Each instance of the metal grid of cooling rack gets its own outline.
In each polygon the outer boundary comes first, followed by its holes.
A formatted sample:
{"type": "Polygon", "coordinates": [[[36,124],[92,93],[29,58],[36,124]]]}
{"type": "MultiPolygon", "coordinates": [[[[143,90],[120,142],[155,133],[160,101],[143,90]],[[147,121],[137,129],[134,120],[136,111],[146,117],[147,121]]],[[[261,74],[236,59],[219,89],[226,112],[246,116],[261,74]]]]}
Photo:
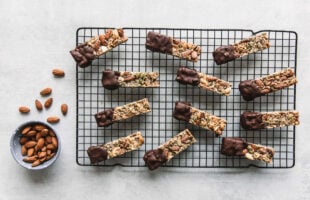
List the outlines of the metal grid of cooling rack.
{"type": "MultiPolygon", "coordinates": [[[[127,42],[117,47],[110,52],[93,61],[93,65],[85,69],[76,67],[77,111],[76,144],[76,160],[79,165],[87,166],[91,165],[86,151],[89,146],[105,143],[140,130],[145,138],[145,143],[140,149],[116,158],[96,164],[95,166],[111,166],[118,165],[130,167],[141,167],[145,166],[143,158],[145,151],[155,148],[185,128],[189,128],[196,138],[197,142],[165,165],[165,167],[228,168],[243,168],[251,166],[266,168],[286,168],[293,167],[295,162],[295,127],[286,127],[267,130],[253,131],[244,131],[239,124],[239,118],[241,113],[246,110],[262,111],[293,110],[296,104],[296,86],[291,87],[248,102],[244,101],[240,95],[238,85],[240,81],[260,77],[291,66],[296,72],[297,34],[292,31],[267,30],[256,32],[251,30],[229,29],[181,29],[159,28],[124,28],[125,33],[129,38],[127,42]],[[228,123],[222,137],[241,137],[248,141],[274,147],[276,153],[272,164],[265,164],[261,162],[251,161],[238,157],[228,157],[220,154],[221,139],[210,132],[177,120],[172,117],[175,101],[188,101],[195,107],[226,119],[228,123]],[[163,54],[151,52],[145,48],[145,42],[148,31],[154,31],[202,46],[202,53],[198,62],[194,63],[163,54]],[[216,65],[213,60],[212,53],[218,46],[230,44],[260,32],[268,32],[271,44],[269,49],[244,57],[220,66],[216,65]],[[120,88],[113,91],[105,90],[101,85],[101,76],[104,69],[111,69],[117,71],[156,71],[160,73],[160,88],[120,88]],[[188,85],[182,85],[175,81],[176,73],[179,66],[187,66],[228,81],[234,85],[231,95],[227,97],[213,93],[188,85]],[[100,111],[141,99],[146,96],[149,100],[153,112],[117,123],[105,128],[97,126],[95,119],[93,115],[100,111]]],[[[78,28],[76,35],[76,44],[80,44],[97,35],[104,33],[109,28],[78,28]]]]}

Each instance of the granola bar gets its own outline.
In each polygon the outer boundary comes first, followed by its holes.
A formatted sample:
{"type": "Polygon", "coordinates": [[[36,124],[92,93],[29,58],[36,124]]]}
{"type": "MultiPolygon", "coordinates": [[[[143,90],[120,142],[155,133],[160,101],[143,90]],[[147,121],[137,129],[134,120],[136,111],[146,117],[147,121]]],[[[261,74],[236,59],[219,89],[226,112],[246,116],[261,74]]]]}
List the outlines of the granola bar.
{"type": "Polygon", "coordinates": [[[228,62],[255,52],[261,51],[270,47],[270,43],[268,38],[267,33],[261,33],[263,34],[256,35],[252,37],[242,40],[234,44],[225,46],[222,46],[216,49],[213,53],[214,60],[218,65],[223,64],[228,62]]]}
{"type": "Polygon", "coordinates": [[[151,111],[149,103],[147,98],[145,98],[140,100],[121,106],[119,106],[114,108],[99,112],[95,114],[95,118],[98,126],[101,127],[105,127],[110,125],[118,121],[123,120],[139,115],[146,113],[151,111]]]}
{"type": "Polygon", "coordinates": [[[102,83],[103,87],[107,89],[112,90],[116,89],[120,87],[159,87],[159,83],[158,79],[159,77],[159,73],[157,72],[133,72],[121,71],[123,72],[109,70],[105,70],[102,74],[102,83]]]}
{"type": "Polygon", "coordinates": [[[177,72],[177,75],[176,80],[181,83],[184,84],[189,84],[195,86],[223,95],[227,96],[230,94],[231,90],[231,83],[228,82],[220,79],[219,78],[198,72],[194,69],[190,69],[186,67],[180,67],[177,72]]]}
{"type": "Polygon", "coordinates": [[[181,132],[172,138],[161,145],[156,149],[147,151],[144,156],[143,159],[150,170],[154,170],[161,166],[163,164],[167,162],[180,153],[186,149],[191,145],[196,142],[196,140],[189,130],[185,128],[185,130],[181,132]]]}
{"type": "Polygon", "coordinates": [[[213,131],[216,135],[221,135],[226,125],[226,120],[210,114],[208,112],[202,111],[196,108],[192,107],[190,103],[184,102],[176,102],[175,105],[175,109],[173,113],[173,115],[176,119],[186,121],[192,124],[200,127],[205,129],[213,131]]]}
{"type": "Polygon", "coordinates": [[[249,101],[253,100],[257,97],[263,96],[269,93],[275,92],[282,89],[286,88],[295,84],[298,82],[296,77],[295,77],[293,69],[289,68],[286,69],[278,72],[276,72],[267,76],[263,77],[253,80],[249,80],[243,81],[239,84],[239,88],[240,92],[243,97],[244,100],[249,101]]]}
{"type": "Polygon", "coordinates": [[[189,43],[185,41],[181,41],[171,37],[154,32],[148,32],[146,42],[146,48],[154,52],[158,52],[167,54],[175,56],[190,61],[197,62],[199,57],[201,53],[201,47],[197,45],[189,43]]]}
{"type": "Polygon", "coordinates": [[[244,140],[240,138],[223,138],[222,141],[221,152],[223,155],[232,156],[243,156],[248,159],[251,160],[257,160],[262,161],[267,163],[271,163],[274,155],[275,153],[274,149],[272,147],[268,147],[261,145],[257,144],[249,143],[244,140]]]}
{"type": "Polygon", "coordinates": [[[103,34],[94,37],[84,43],[79,45],[74,49],[70,51],[71,54],[74,59],[80,67],[86,67],[91,65],[93,60],[113,49],[115,47],[127,41],[129,37],[125,36],[124,32],[122,28],[118,28],[120,29],[109,29],[103,34]]]}
{"type": "Polygon", "coordinates": [[[99,146],[90,146],[87,151],[89,157],[92,164],[100,162],[109,159],[122,155],[126,153],[137,149],[142,146],[143,143],[144,145],[144,139],[140,132],[136,132],[126,137],[122,137],[118,139],[99,146]]]}
{"type": "Polygon", "coordinates": [[[295,111],[287,111],[267,112],[261,112],[263,113],[246,111],[247,112],[242,113],[240,119],[241,125],[244,129],[249,130],[255,130],[267,128],[273,128],[277,127],[290,126],[299,125],[299,112],[295,111]]]}

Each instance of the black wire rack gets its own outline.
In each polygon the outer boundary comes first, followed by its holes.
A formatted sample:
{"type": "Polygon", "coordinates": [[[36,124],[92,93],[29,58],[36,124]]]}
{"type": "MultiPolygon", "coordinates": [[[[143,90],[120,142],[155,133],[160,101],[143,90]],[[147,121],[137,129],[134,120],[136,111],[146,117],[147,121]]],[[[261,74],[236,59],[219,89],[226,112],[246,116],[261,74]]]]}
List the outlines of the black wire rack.
{"type": "MultiPolygon", "coordinates": [[[[156,148],[167,140],[186,128],[190,130],[197,139],[196,143],[164,165],[166,167],[213,168],[244,168],[252,166],[263,168],[289,168],[295,165],[295,126],[255,131],[245,131],[240,126],[240,115],[244,110],[263,111],[294,110],[296,105],[296,85],[262,97],[249,102],[244,101],[240,95],[238,87],[240,81],[257,78],[290,67],[296,71],[297,39],[297,33],[292,31],[266,30],[255,32],[251,30],[229,29],[182,29],[160,28],[124,28],[125,33],[129,38],[127,42],[117,47],[110,52],[93,61],[93,65],[85,69],[76,67],[77,113],[76,142],[76,160],[79,165],[87,166],[91,165],[86,151],[89,146],[102,144],[141,130],[146,142],[140,149],[116,158],[96,164],[95,166],[110,166],[119,165],[129,167],[144,167],[143,154],[148,150],[156,148]],[[221,137],[217,137],[211,132],[174,119],[172,115],[175,101],[188,101],[195,107],[226,119],[227,125],[222,137],[240,137],[249,142],[270,146],[274,148],[276,152],[272,165],[257,161],[250,161],[244,158],[236,157],[228,157],[220,154],[221,137]],[[154,31],[202,46],[202,52],[198,63],[193,63],[168,55],[151,52],[144,47],[148,31],[154,31]],[[261,32],[267,32],[272,46],[265,50],[219,66],[214,63],[212,53],[216,47],[233,43],[261,32]],[[139,71],[143,72],[156,71],[160,73],[160,88],[122,88],[112,91],[104,89],[101,84],[102,70],[111,69],[115,71],[139,71]],[[227,97],[188,85],[182,85],[175,81],[176,71],[181,66],[187,66],[196,70],[228,81],[233,84],[231,95],[227,97]],[[149,99],[152,112],[117,123],[105,128],[97,127],[94,114],[103,110],[136,101],[145,97],[149,99]]],[[[80,44],[97,35],[104,33],[108,28],[85,28],[77,29],[76,36],[76,45],[80,44]]]]}

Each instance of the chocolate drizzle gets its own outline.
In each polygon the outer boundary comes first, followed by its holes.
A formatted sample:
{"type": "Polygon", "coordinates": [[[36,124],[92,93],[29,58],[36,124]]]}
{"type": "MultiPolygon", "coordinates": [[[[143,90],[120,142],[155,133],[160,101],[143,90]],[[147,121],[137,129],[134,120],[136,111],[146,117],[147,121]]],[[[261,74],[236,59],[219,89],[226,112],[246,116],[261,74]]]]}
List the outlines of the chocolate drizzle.
{"type": "Polygon", "coordinates": [[[175,109],[173,113],[173,115],[176,119],[181,120],[187,121],[187,122],[189,121],[192,114],[190,110],[190,108],[191,104],[186,102],[175,102],[175,109]]]}
{"type": "Polygon", "coordinates": [[[120,76],[120,72],[116,71],[113,71],[109,69],[102,72],[102,83],[103,87],[109,90],[113,90],[119,88],[119,86],[118,77],[120,76]]]}
{"type": "Polygon", "coordinates": [[[167,158],[162,149],[157,149],[153,150],[150,150],[146,152],[143,158],[147,166],[150,170],[154,170],[161,166],[163,163],[167,162],[167,158]]]}
{"type": "Polygon", "coordinates": [[[162,35],[158,33],[152,32],[148,32],[148,33],[146,41],[146,48],[150,50],[155,52],[159,52],[163,53],[172,54],[172,38],[168,37],[169,36],[162,35]]]}
{"type": "Polygon", "coordinates": [[[101,127],[105,127],[110,125],[113,124],[113,119],[114,109],[109,109],[101,112],[97,112],[99,113],[95,114],[95,118],[98,126],[101,127]]]}
{"type": "Polygon", "coordinates": [[[240,121],[242,127],[247,130],[253,130],[262,129],[266,127],[262,120],[262,114],[258,112],[252,112],[246,111],[241,114],[240,121]]]}
{"type": "Polygon", "coordinates": [[[97,163],[103,161],[107,159],[108,155],[107,151],[103,148],[98,146],[92,146],[88,148],[87,152],[89,157],[92,164],[97,163]]]}
{"type": "Polygon", "coordinates": [[[240,92],[243,97],[244,100],[249,101],[250,101],[258,97],[265,95],[265,94],[260,91],[258,86],[255,82],[254,80],[248,80],[240,82],[239,87],[240,92]]]}
{"type": "Polygon", "coordinates": [[[248,145],[249,144],[242,139],[240,138],[223,138],[222,140],[221,153],[228,156],[241,156],[245,155],[245,151],[244,151],[247,147],[248,145]]]}
{"type": "Polygon", "coordinates": [[[235,52],[234,46],[233,45],[229,45],[227,46],[222,46],[218,48],[213,52],[213,56],[214,60],[218,65],[226,63],[240,57],[239,53],[235,52]]]}
{"type": "Polygon", "coordinates": [[[197,86],[199,83],[200,82],[198,72],[194,69],[190,69],[186,67],[180,67],[177,72],[177,75],[176,80],[181,83],[184,84],[189,84],[195,86],[197,86]]]}
{"type": "Polygon", "coordinates": [[[92,64],[92,60],[96,59],[95,58],[94,52],[95,50],[90,46],[85,43],[78,46],[73,50],[70,51],[71,54],[74,59],[80,67],[84,68],[91,65],[92,64]]]}

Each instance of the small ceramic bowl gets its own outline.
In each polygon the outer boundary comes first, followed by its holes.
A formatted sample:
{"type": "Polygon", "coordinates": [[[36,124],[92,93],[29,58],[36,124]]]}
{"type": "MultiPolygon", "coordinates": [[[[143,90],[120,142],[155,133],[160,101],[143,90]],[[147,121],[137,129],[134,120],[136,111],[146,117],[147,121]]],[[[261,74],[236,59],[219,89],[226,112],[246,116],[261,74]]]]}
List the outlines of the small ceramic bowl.
{"type": "Polygon", "coordinates": [[[59,135],[58,135],[52,127],[45,123],[38,121],[32,121],[24,123],[17,128],[14,133],[11,137],[10,144],[10,150],[14,159],[15,159],[17,163],[18,163],[25,168],[31,170],[39,170],[47,168],[55,162],[59,156],[61,151],[61,144],[59,135]],[[35,167],[34,166],[33,168],[31,163],[27,163],[23,161],[23,157],[24,158],[28,156],[22,156],[21,149],[20,139],[22,135],[21,132],[25,127],[30,126],[36,125],[37,124],[43,125],[45,126],[52,130],[55,134],[58,142],[58,148],[54,157],[47,161],[46,161],[35,167]]]}

